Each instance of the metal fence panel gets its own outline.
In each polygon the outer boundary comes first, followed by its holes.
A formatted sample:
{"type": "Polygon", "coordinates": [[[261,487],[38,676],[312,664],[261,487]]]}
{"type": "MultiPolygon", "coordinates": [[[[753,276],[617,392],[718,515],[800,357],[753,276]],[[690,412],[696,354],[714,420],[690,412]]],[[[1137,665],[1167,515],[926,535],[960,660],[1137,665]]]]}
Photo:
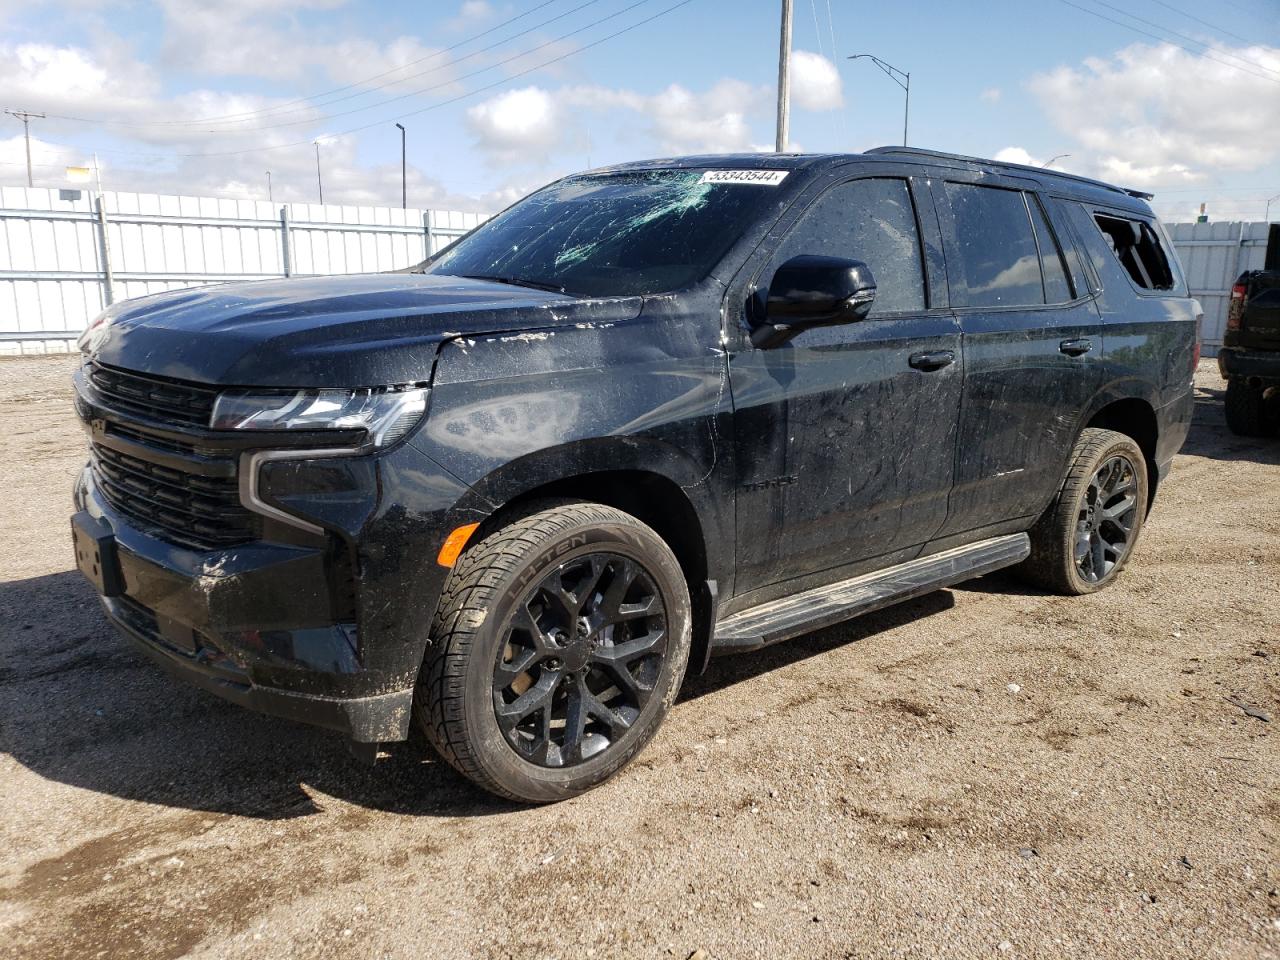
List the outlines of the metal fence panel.
{"type": "MultiPolygon", "coordinates": [[[[107,191],[103,194],[112,297],[117,300],[207,283],[295,276],[374,272],[403,268],[437,251],[484,220],[484,215],[451,211],[304,203],[279,205],[264,201],[107,191]]],[[[94,192],[0,186],[0,354],[58,352],[71,350],[75,337],[108,302],[102,229],[94,192]]],[[[1263,266],[1268,229],[1267,223],[1169,223],[1167,227],[1192,291],[1206,312],[1202,336],[1205,354],[1213,356],[1221,345],[1231,285],[1241,271],[1263,266]]]]}
{"type": "Polygon", "coordinates": [[[95,192],[5,187],[0,188],[0,354],[63,352],[73,349],[74,338],[108,302],[209,283],[295,276],[374,272],[405,268],[429,255],[485,220],[484,214],[328,204],[274,204],[263,201],[105,191],[102,198],[106,218],[100,218],[95,192]]]}
{"type": "Polygon", "coordinates": [[[1269,225],[1261,222],[1220,222],[1216,223],[1176,223],[1165,225],[1183,266],[1191,294],[1199,300],[1205,314],[1201,334],[1202,348],[1205,356],[1214,356],[1222,344],[1231,288],[1236,277],[1245,270],[1260,269],[1264,266],[1269,225]]]}

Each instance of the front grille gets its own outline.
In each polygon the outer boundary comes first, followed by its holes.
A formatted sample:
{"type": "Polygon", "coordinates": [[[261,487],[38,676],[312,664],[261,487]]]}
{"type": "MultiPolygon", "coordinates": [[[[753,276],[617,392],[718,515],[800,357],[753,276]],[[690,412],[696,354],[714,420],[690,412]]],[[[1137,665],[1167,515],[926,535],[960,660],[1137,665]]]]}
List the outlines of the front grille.
{"type": "Polygon", "coordinates": [[[241,544],[257,538],[260,534],[258,518],[242,506],[235,477],[208,477],[164,466],[121,453],[96,442],[92,447],[92,469],[99,489],[110,505],[145,529],[156,533],[166,540],[197,549],[208,550],[241,544]]]}
{"type": "Polygon", "coordinates": [[[186,426],[209,427],[212,410],[218,393],[217,389],[192,383],[169,380],[90,362],[87,369],[87,377],[100,396],[113,408],[157,421],[186,426]]]}

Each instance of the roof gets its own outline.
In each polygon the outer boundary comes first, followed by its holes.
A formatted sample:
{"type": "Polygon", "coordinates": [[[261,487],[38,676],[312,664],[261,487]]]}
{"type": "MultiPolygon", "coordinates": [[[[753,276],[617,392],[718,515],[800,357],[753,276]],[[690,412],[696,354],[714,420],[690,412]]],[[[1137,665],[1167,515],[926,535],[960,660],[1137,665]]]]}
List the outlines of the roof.
{"type": "Polygon", "coordinates": [[[624,163],[591,171],[597,173],[630,170],[721,168],[744,169],[777,169],[798,170],[814,167],[829,167],[856,162],[896,159],[971,168],[996,169],[1022,175],[1031,175],[1043,182],[1060,182],[1065,186],[1084,187],[1112,195],[1115,200],[1125,197],[1140,200],[1152,200],[1153,194],[1120,187],[1098,180],[1045,168],[949,153],[921,148],[898,146],[882,146],[857,154],[817,154],[761,152],[674,157],[624,163]]]}

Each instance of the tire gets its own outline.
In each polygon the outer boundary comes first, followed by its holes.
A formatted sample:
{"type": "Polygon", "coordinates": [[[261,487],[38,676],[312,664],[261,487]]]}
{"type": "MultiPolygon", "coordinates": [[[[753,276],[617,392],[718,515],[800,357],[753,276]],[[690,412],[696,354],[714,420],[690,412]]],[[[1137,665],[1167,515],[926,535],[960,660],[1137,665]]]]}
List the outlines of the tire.
{"type": "Polygon", "coordinates": [[[492,793],[520,802],[547,803],[575,796],[609,779],[645,746],[667,714],[683,681],[691,640],[690,596],[678,562],[667,544],[648,526],[618,509],[585,502],[540,503],[467,549],[447,580],[431,634],[432,642],[418,685],[416,714],[428,738],[442,757],[465,776],[492,793]]]}
{"type": "Polygon", "coordinates": [[[1228,380],[1225,398],[1225,416],[1228,427],[1233,434],[1246,437],[1264,437],[1274,432],[1274,424],[1267,408],[1264,387],[1240,378],[1232,378],[1228,380]]]}
{"type": "Polygon", "coordinates": [[[1148,496],[1148,476],[1145,455],[1133,439],[1115,431],[1086,427],[1076,443],[1063,484],[1053,502],[1030,531],[1031,555],[1016,570],[1028,581],[1058,593],[1074,595],[1090,594],[1112,584],[1130,557],[1145,519],[1148,496]]]}

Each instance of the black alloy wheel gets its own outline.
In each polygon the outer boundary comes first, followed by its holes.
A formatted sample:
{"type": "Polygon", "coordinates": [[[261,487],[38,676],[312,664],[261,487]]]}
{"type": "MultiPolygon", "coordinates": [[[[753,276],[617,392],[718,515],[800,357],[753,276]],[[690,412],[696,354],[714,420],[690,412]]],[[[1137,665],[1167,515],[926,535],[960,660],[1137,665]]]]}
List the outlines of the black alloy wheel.
{"type": "Polygon", "coordinates": [[[660,594],[651,577],[635,561],[615,553],[592,553],[576,557],[550,570],[517,605],[510,618],[493,673],[493,705],[498,724],[511,747],[525,760],[547,768],[577,765],[610,749],[634,724],[652,696],[667,648],[667,613],[660,594]]]}

